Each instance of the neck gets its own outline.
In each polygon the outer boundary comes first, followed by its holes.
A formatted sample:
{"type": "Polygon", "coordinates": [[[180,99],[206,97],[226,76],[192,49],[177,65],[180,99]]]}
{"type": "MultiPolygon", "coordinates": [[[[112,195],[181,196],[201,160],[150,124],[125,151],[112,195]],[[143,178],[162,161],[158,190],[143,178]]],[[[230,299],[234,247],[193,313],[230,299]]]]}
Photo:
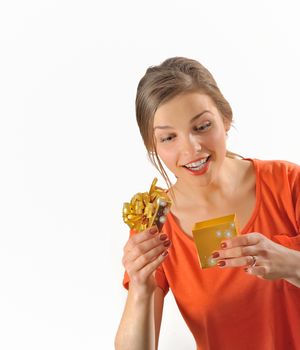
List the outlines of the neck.
{"type": "Polygon", "coordinates": [[[239,182],[240,177],[236,174],[239,174],[238,168],[240,162],[226,157],[221,167],[218,171],[218,176],[212,179],[209,183],[204,185],[199,183],[198,179],[196,177],[195,179],[191,178],[191,181],[184,181],[179,178],[173,188],[176,202],[188,201],[192,203],[197,203],[210,204],[217,203],[221,199],[231,197],[235,193],[239,186],[240,180],[239,182]]]}

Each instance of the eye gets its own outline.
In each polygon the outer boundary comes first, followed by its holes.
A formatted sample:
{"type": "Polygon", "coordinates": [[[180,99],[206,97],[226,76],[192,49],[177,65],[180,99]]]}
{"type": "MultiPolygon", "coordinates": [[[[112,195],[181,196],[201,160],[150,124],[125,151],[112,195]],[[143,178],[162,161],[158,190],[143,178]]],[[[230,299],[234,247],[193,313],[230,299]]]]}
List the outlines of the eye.
{"type": "Polygon", "coordinates": [[[207,121],[199,125],[194,127],[194,130],[198,132],[202,132],[205,131],[211,127],[212,123],[211,121],[207,121]]]}
{"type": "Polygon", "coordinates": [[[166,143],[172,141],[175,137],[175,135],[166,135],[168,136],[163,136],[159,138],[159,141],[162,143],[166,143]]]}

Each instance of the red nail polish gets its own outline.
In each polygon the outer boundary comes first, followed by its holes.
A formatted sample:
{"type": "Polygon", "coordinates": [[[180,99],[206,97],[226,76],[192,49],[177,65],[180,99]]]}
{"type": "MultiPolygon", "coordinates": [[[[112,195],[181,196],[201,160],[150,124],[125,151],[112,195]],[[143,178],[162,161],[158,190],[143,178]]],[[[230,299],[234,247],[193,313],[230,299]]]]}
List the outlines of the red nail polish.
{"type": "Polygon", "coordinates": [[[214,258],[214,259],[219,257],[220,256],[219,252],[215,252],[212,254],[212,258],[214,258]]]}
{"type": "Polygon", "coordinates": [[[226,264],[224,260],[219,261],[217,264],[220,268],[221,267],[225,266],[225,264],[226,264]]]}
{"type": "Polygon", "coordinates": [[[148,232],[152,235],[153,235],[158,231],[156,226],[154,226],[150,228],[148,232]]]}
{"type": "Polygon", "coordinates": [[[221,243],[221,248],[224,249],[227,247],[227,244],[224,242],[221,243]]]}
{"type": "Polygon", "coordinates": [[[163,245],[166,247],[170,246],[171,242],[172,241],[168,240],[164,242],[163,241],[163,245]]]}
{"type": "Polygon", "coordinates": [[[161,255],[165,257],[166,256],[168,255],[168,251],[166,251],[168,250],[164,251],[161,255]]]}
{"type": "Polygon", "coordinates": [[[168,236],[166,235],[168,234],[161,234],[159,238],[160,238],[161,242],[162,241],[166,240],[168,236]]]}

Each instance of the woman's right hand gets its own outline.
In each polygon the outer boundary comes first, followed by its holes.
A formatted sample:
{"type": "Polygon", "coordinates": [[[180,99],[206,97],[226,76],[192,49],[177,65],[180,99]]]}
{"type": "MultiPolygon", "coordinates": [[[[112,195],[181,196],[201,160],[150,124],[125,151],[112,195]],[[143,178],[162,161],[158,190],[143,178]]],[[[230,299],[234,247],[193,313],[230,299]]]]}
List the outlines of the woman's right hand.
{"type": "Polygon", "coordinates": [[[171,245],[171,242],[166,234],[162,233],[159,233],[155,226],[140,233],[135,234],[130,237],[125,246],[122,262],[130,278],[130,289],[134,288],[139,293],[148,294],[152,294],[156,287],[156,281],[154,276],[154,272],[163,261],[168,254],[168,249],[171,245]]]}

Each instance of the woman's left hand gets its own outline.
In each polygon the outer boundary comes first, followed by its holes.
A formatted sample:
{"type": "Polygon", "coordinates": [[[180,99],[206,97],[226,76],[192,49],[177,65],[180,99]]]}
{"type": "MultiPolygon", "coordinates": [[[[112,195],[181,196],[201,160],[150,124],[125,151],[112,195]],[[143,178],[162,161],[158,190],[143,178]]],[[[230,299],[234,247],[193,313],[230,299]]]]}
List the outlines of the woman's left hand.
{"type": "Polygon", "coordinates": [[[261,278],[273,280],[274,279],[285,279],[287,280],[295,278],[295,271],[299,270],[300,254],[299,252],[285,247],[272,241],[260,233],[253,232],[235,237],[222,242],[220,250],[214,252],[212,256],[217,262],[218,266],[223,268],[234,267],[244,267],[246,272],[261,278]]]}

